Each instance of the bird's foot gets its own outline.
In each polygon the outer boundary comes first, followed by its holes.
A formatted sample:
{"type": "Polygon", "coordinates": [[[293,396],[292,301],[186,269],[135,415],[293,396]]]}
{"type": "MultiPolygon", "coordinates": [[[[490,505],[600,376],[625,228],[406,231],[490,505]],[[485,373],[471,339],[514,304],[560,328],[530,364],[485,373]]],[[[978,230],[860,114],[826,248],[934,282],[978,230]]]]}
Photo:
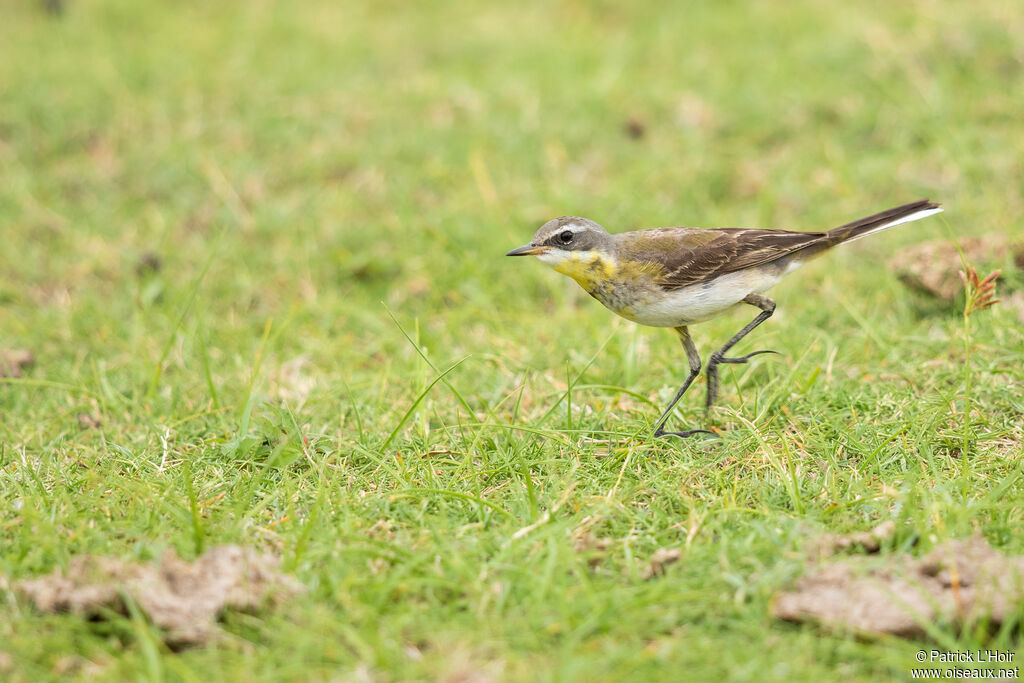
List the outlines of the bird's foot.
{"type": "Polygon", "coordinates": [[[741,357],[725,357],[716,352],[712,354],[709,360],[706,372],[707,382],[707,395],[705,405],[705,414],[709,413],[717,397],[718,389],[718,365],[723,363],[728,364],[744,364],[748,362],[750,358],[762,354],[770,353],[774,354],[781,355],[779,352],[771,350],[762,350],[753,352],[741,357]]]}

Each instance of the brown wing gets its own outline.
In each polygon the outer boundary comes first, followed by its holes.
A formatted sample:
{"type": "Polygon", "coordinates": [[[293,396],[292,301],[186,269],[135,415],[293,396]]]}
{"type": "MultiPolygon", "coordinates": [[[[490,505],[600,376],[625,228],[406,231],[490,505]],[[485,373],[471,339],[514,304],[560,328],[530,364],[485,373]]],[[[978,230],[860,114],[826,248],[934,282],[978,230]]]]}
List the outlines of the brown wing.
{"type": "Polygon", "coordinates": [[[662,288],[670,290],[709,281],[721,275],[772,261],[827,239],[826,233],[809,233],[778,230],[736,229],[664,228],[627,233],[619,243],[620,255],[628,261],[650,263],[656,266],[656,281],[662,288]]]}

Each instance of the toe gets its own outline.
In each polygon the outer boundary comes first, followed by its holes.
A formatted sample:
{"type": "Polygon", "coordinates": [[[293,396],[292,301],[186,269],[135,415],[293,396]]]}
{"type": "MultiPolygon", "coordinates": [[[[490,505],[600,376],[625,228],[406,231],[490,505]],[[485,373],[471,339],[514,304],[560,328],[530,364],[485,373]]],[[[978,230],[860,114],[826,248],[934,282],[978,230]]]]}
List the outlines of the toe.
{"type": "Polygon", "coordinates": [[[748,362],[749,359],[755,356],[763,354],[771,354],[782,355],[778,352],[773,350],[759,350],[740,357],[733,358],[723,357],[719,359],[719,362],[731,364],[742,364],[748,362]]]}
{"type": "Polygon", "coordinates": [[[709,430],[701,429],[693,429],[680,432],[675,432],[660,430],[654,434],[654,438],[658,438],[670,436],[674,436],[682,438],[688,438],[697,434],[708,434],[712,436],[717,436],[715,433],[709,430]]]}

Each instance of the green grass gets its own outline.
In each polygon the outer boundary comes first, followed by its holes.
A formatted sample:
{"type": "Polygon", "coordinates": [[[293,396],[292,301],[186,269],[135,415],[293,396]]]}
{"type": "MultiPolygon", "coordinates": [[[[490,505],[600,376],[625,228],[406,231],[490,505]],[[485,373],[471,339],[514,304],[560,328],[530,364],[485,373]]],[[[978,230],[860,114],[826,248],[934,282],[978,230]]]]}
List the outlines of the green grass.
{"type": "MultiPolygon", "coordinates": [[[[1024,333],[1014,310],[1000,305],[971,318],[969,422],[965,415],[963,318],[907,292],[885,265],[893,249],[924,240],[1004,231],[1020,238],[1024,190],[1024,16],[1012,0],[839,3],[427,3],[153,3],[81,0],[56,19],[28,0],[6,4],[0,28],[0,348],[29,348],[37,362],[22,380],[0,380],[0,574],[15,580],[49,571],[83,552],[152,559],[170,546],[187,558],[221,542],[272,548],[309,591],[279,611],[226,617],[230,639],[207,648],[169,653],[142,619],[94,625],[69,616],[41,616],[0,588],[0,646],[15,681],[53,678],[67,655],[83,656],[110,678],[221,680],[332,678],[566,680],[904,680],[921,644],[885,639],[873,643],[771,621],[770,598],[804,571],[807,539],[897,520],[896,552],[978,532],[1007,552],[1024,553],[1021,464],[1024,333]],[[807,267],[772,292],[779,312],[737,349],[774,348],[784,353],[723,370],[719,441],[650,441],[650,427],[686,372],[675,335],[621,321],[539,263],[501,256],[554,215],[585,214],[614,230],[680,224],[827,228],[924,195],[943,202],[948,213],[852,244],[807,267]],[[663,577],[645,581],[640,573],[659,547],[684,551],[663,577]],[[576,547],[585,535],[611,540],[605,551],[576,547]],[[624,134],[630,118],[644,122],[643,138],[624,134]],[[153,273],[137,266],[153,254],[163,265],[153,273]],[[101,422],[83,429],[82,412],[101,422]]],[[[1024,649],[1013,628],[988,639],[943,628],[945,646],[1024,649]]],[[[748,320],[746,311],[693,329],[704,356],[748,320]]],[[[703,380],[680,403],[675,428],[702,424],[703,380]]]]}

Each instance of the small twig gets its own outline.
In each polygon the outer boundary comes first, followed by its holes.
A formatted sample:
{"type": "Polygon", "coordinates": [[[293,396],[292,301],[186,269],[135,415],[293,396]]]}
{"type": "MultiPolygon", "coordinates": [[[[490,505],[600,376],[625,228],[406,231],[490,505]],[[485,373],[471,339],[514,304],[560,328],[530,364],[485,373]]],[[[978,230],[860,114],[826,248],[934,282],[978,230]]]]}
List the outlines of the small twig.
{"type": "Polygon", "coordinates": [[[168,441],[169,437],[169,428],[165,428],[164,433],[159,437],[162,445],[162,454],[161,461],[157,469],[157,472],[163,472],[166,466],[169,452],[169,445],[168,441]]]}

